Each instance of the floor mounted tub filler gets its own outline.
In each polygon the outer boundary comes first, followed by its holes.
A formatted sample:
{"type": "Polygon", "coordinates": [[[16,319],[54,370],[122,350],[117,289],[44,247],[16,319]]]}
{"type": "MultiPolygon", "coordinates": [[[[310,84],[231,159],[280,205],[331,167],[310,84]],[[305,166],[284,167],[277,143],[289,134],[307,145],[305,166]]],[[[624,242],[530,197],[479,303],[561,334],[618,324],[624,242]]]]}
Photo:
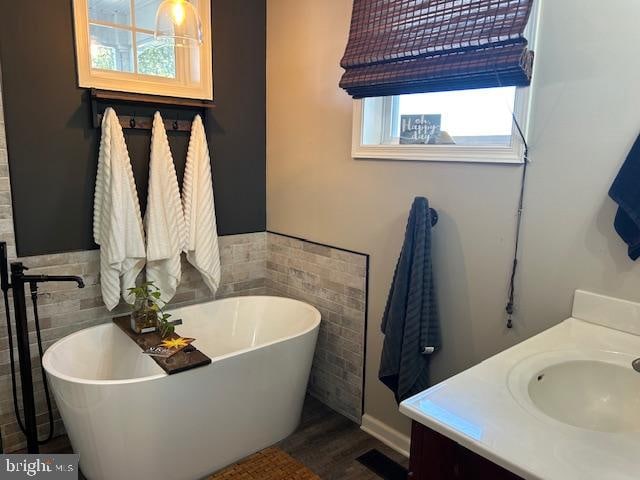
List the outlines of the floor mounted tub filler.
{"type": "Polygon", "coordinates": [[[182,336],[196,338],[195,346],[213,360],[210,365],[169,376],[114,324],[103,324],[74,333],[60,340],[46,351],[43,362],[74,451],[80,454],[80,468],[89,480],[139,479],[190,480],[202,477],[288,436],[298,426],[320,323],[320,313],[312,306],[292,299],[254,296],[225,299],[172,310],[173,319],[182,319],[184,324],[176,328],[182,336]]]}

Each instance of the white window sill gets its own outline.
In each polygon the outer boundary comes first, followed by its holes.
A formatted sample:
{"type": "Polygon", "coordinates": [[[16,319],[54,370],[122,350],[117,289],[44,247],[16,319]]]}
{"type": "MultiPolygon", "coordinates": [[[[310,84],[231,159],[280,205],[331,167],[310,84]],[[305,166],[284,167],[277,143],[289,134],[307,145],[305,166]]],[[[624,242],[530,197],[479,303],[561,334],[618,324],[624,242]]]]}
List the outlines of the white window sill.
{"type": "Polygon", "coordinates": [[[477,163],[520,164],[524,163],[522,147],[518,145],[511,147],[480,147],[476,146],[468,147],[461,146],[415,145],[354,145],[352,149],[352,158],[357,159],[368,159],[398,161],[454,162],[477,163]]]}

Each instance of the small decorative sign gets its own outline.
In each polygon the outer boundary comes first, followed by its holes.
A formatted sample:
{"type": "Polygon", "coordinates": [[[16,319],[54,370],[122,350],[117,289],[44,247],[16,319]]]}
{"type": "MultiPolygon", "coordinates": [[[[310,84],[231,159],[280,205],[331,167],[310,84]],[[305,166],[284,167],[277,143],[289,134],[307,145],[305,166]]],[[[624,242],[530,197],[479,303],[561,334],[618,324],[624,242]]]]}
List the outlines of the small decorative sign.
{"type": "Polygon", "coordinates": [[[400,144],[437,144],[440,136],[441,124],[441,114],[425,114],[423,115],[401,115],[400,124],[400,144]]]}
{"type": "Polygon", "coordinates": [[[189,346],[195,339],[194,338],[177,337],[173,338],[167,338],[157,345],[150,347],[143,351],[143,353],[151,356],[164,358],[168,358],[189,346]]]}

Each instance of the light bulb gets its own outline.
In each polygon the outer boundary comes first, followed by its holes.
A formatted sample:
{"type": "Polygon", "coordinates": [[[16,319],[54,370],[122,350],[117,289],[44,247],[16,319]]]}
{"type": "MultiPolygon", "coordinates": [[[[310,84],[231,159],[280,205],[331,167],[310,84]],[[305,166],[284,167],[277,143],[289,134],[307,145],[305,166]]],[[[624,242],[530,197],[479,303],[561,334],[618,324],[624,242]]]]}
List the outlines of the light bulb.
{"type": "Polygon", "coordinates": [[[172,15],[174,23],[178,26],[182,25],[185,19],[186,15],[185,8],[182,0],[176,0],[172,8],[172,15]]]}
{"type": "Polygon", "coordinates": [[[190,46],[195,44],[199,45],[202,44],[202,25],[199,13],[192,3],[186,0],[163,0],[156,12],[155,34],[155,38],[173,39],[176,46],[190,46]]]}

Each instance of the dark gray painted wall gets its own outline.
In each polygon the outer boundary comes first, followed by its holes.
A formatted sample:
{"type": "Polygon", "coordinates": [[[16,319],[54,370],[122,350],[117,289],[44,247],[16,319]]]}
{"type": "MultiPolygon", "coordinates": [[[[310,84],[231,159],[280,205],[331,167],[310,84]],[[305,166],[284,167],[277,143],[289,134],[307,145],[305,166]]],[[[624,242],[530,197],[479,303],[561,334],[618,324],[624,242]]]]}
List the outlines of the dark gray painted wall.
{"type": "MultiPolygon", "coordinates": [[[[4,2],[0,19],[0,60],[2,68],[3,91],[17,247],[21,256],[96,248],[92,239],[92,212],[99,132],[91,127],[89,93],[77,87],[71,5],[71,0],[22,0],[18,2],[4,2]]],[[[264,0],[212,0],[215,100],[218,107],[206,116],[205,121],[212,159],[218,228],[221,235],[265,230],[265,51],[266,5],[264,0]]],[[[150,132],[128,131],[126,135],[142,207],[146,202],[150,132]]],[[[180,180],[183,172],[188,140],[187,133],[170,133],[170,142],[180,180]]]]}

